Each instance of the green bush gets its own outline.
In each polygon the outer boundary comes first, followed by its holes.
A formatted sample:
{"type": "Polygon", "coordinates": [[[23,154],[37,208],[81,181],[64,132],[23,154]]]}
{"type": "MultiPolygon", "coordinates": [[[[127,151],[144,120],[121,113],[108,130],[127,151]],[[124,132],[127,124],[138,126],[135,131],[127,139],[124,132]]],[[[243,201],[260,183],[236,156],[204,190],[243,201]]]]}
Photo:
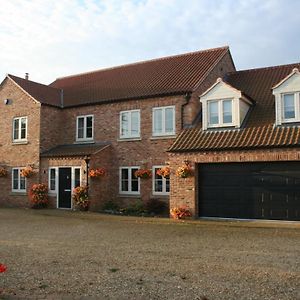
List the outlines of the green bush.
{"type": "Polygon", "coordinates": [[[120,210],[121,213],[127,215],[136,215],[134,216],[143,215],[147,213],[147,212],[142,201],[140,201],[133,203],[126,207],[121,209],[120,210]]]}
{"type": "Polygon", "coordinates": [[[119,211],[120,207],[119,206],[116,202],[114,202],[111,200],[108,201],[103,204],[102,210],[105,211],[119,211]]]}
{"type": "Polygon", "coordinates": [[[148,212],[153,214],[160,215],[165,214],[168,210],[167,211],[167,206],[166,202],[163,201],[155,198],[151,198],[153,199],[149,199],[145,204],[145,208],[148,212]]]}

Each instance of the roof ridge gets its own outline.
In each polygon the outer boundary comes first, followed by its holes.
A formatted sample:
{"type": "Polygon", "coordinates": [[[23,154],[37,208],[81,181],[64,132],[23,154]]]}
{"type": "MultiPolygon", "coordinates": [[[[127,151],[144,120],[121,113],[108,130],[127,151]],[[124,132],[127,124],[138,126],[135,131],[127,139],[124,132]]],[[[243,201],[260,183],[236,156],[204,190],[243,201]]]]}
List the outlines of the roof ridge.
{"type": "Polygon", "coordinates": [[[26,82],[30,82],[41,86],[57,90],[57,91],[61,91],[61,89],[50,86],[46,84],[44,84],[34,81],[27,79],[25,79],[21,77],[11,74],[7,74],[7,76],[11,78],[12,80],[13,78],[11,77],[14,77],[18,79],[20,79],[26,82]]]}
{"type": "Polygon", "coordinates": [[[229,75],[239,73],[249,72],[253,72],[263,70],[275,69],[279,68],[292,66],[295,65],[300,65],[300,62],[295,62],[293,63],[278,65],[264,67],[260,67],[247,69],[235,71],[228,72],[224,75],[229,75]]]}
{"type": "Polygon", "coordinates": [[[68,78],[77,77],[84,75],[96,73],[102,71],[106,71],[131,66],[143,64],[156,61],[166,60],[172,58],[182,57],[201,53],[217,51],[218,50],[224,49],[228,50],[230,46],[226,45],[224,46],[218,47],[201,50],[189,52],[181,54],[170,55],[162,57],[145,60],[140,61],[131,63],[123,64],[116,66],[99,69],[91,71],[84,72],[72,75],[69,75],[56,78],[49,86],[55,82],[59,80],[68,78]]]}

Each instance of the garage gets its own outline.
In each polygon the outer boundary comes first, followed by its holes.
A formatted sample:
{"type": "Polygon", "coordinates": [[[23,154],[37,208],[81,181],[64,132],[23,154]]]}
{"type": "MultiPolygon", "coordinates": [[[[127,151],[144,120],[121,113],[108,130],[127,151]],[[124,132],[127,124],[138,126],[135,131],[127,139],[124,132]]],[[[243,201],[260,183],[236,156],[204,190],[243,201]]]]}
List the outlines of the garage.
{"type": "Polygon", "coordinates": [[[300,221],[300,162],[268,162],[266,163],[227,163],[205,164],[198,164],[199,180],[198,188],[199,202],[199,217],[205,217],[232,218],[245,219],[263,219],[300,221]]]}

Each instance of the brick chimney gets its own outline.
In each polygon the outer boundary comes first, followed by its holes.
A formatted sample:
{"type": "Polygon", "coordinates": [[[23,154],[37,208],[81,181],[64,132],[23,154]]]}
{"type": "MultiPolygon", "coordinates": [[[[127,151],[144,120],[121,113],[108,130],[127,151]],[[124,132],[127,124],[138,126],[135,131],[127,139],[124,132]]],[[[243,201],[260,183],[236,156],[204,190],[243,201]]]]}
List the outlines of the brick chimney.
{"type": "Polygon", "coordinates": [[[29,80],[29,73],[25,73],[25,79],[28,80],[29,80]]]}

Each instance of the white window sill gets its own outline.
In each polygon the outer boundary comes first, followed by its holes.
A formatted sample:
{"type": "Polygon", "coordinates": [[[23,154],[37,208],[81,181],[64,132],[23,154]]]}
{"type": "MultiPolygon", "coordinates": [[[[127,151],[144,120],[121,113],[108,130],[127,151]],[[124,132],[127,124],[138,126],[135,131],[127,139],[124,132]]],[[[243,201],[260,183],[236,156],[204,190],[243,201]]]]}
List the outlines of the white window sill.
{"type": "Polygon", "coordinates": [[[134,198],[140,198],[141,196],[139,192],[139,194],[127,193],[119,193],[119,197],[134,198]]]}
{"type": "Polygon", "coordinates": [[[159,135],[155,136],[157,135],[151,137],[150,140],[154,140],[165,139],[172,139],[176,138],[176,137],[175,133],[174,135],[159,135]]]}
{"type": "Polygon", "coordinates": [[[58,194],[54,191],[49,191],[48,194],[50,196],[55,196],[58,194]]]}
{"type": "Polygon", "coordinates": [[[27,195],[26,191],[13,191],[9,194],[12,196],[27,196],[27,195]]]}
{"type": "Polygon", "coordinates": [[[170,195],[170,193],[157,193],[153,192],[152,195],[153,198],[157,198],[161,197],[168,198],[170,195]]]}
{"type": "Polygon", "coordinates": [[[140,141],[143,140],[139,137],[126,138],[128,137],[124,138],[126,137],[119,137],[121,138],[117,139],[118,142],[122,142],[133,141],[140,141]]]}
{"type": "Polygon", "coordinates": [[[73,143],[76,144],[93,144],[96,142],[93,140],[77,140],[73,143]]]}
{"type": "Polygon", "coordinates": [[[28,141],[26,140],[13,140],[12,144],[15,145],[24,145],[28,144],[28,141]]]}
{"type": "Polygon", "coordinates": [[[293,123],[299,123],[300,121],[299,119],[284,119],[283,121],[282,119],[282,124],[293,123]]]}

